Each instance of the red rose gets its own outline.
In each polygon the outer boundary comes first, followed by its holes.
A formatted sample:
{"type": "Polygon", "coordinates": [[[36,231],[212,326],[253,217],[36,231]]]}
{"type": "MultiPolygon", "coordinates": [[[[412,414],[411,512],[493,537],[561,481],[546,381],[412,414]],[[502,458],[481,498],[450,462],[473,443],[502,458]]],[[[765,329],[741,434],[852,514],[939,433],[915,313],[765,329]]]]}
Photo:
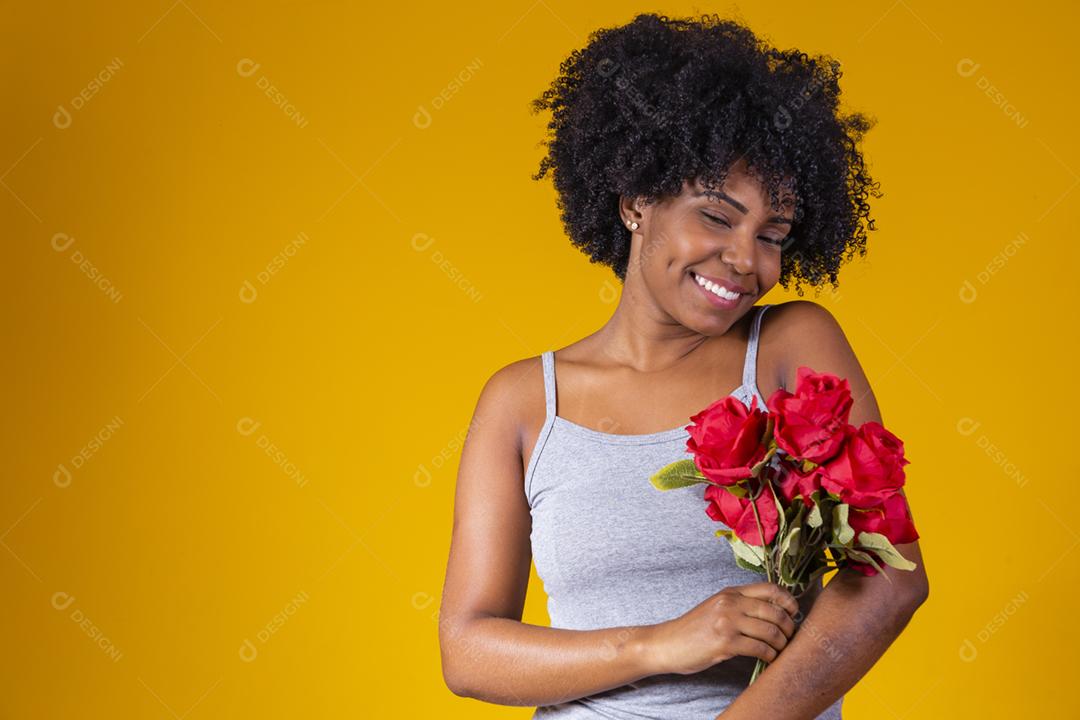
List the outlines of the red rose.
{"type": "Polygon", "coordinates": [[[847,438],[839,455],[821,467],[822,473],[822,487],[840,497],[841,501],[860,508],[872,507],[883,503],[887,497],[903,486],[906,477],[902,467],[910,462],[904,457],[902,441],[876,421],[866,421],[857,430],[848,425],[847,438]]]}
{"type": "Polygon", "coordinates": [[[722,485],[733,485],[740,481],[751,477],[751,467],[763,459],[767,451],[762,441],[767,425],[768,415],[758,407],[754,397],[750,409],[734,396],[725,396],[690,418],[693,424],[688,427],[689,437],[686,446],[687,451],[694,454],[695,465],[707,479],[722,485]]]}
{"type": "Polygon", "coordinates": [[[807,472],[803,472],[800,467],[784,461],[781,465],[781,473],[772,483],[786,506],[792,505],[797,496],[801,496],[803,504],[809,507],[813,506],[812,494],[821,487],[821,468],[815,468],[807,472]]]}
{"type": "Polygon", "coordinates": [[[914,525],[906,499],[899,491],[887,496],[881,504],[870,508],[849,508],[848,523],[855,530],[857,539],[859,532],[881,533],[894,545],[914,542],[920,537],[914,525]]]}
{"type": "Polygon", "coordinates": [[[797,382],[794,394],[782,389],[776,390],[767,401],[768,409],[775,417],[774,437],[778,446],[786,453],[798,460],[807,460],[819,464],[835,455],[842,445],[852,402],[848,380],[826,373],[815,373],[808,367],[802,366],[797,369],[797,382]]]}
{"type": "Polygon", "coordinates": [[[738,498],[722,486],[707,485],[704,496],[709,503],[706,509],[707,514],[714,520],[728,525],[739,539],[750,545],[759,546],[763,545],[753,507],[756,506],[765,537],[764,544],[772,542],[779,530],[779,515],[774,498],[768,488],[763,488],[752,505],[750,498],[738,498]]]}

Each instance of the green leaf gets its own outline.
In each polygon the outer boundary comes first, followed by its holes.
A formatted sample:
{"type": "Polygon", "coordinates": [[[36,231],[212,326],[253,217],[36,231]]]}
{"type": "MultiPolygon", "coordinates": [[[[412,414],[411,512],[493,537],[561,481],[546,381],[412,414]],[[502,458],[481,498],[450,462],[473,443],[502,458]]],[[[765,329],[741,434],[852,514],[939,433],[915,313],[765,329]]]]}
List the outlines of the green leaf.
{"type": "Polygon", "coordinates": [[[770,463],[774,453],[769,449],[760,461],[751,466],[751,475],[756,478],[761,476],[762,469],[770,463]]]}
{"type": "Polygon", "coordinates": [[[872,550],[887,564],[895,568],[909,571],[913,570],[918,566],[914,562],[909,560],[898,552],[885,535],[878,533],[860,532],[858,538],[859,547],[872,550]]]}
{"type": "Polygon", "coordinates": [[[736,497],[745,498],[749,496],[749,489],[742,485],[730,485],[725,487],[726,490],[736,497]]]}
{"type": "Polygon", "coordinates": [[[658,490],[668,490],[691,486],[696,484],[709,482],[697,469],[693,459],[685,458],[668,464],[650,477],[650,481],[658,490]]]}
{"type": "Polygon", "coordinates": [[[802,526],[803,522],[803,517],[805,514],[807,509],[805,505],[802,501],[796,501],[787,510],[786,514],[790,516],[787,525],[789,528],[795,526],[802,526]]]}
{"type": "Polygon", "coordinates": [[[817,528],[821,526],[823,522],[819,503],[815,502],[807,518],[807,524],[812,528],[817,528]]]}
{"type": "Polygon", "coordinates": [[[854,537],[854,530],[848,523],[849,504],[843,503],[833,507],[833,537],[835,542],[848,547],[854,537]]]}
{"type": "Polygon", "coordinates": [[[760,546],[753,546],[748,544],[736,537],[731,537],[730,542],[737,558],[742,557],[746,562],[756,566],[764,567],[764,549],[760,546]]]}
{"type": "Polygon", "coordinates": [[[780,551],[781,556],[786,555],[790,555],[795,556],[799,552],[800,544],[799,540],[801,531],[801,525],[795,524],[784,538],[781,544],[780,551]]]}
{"type": "Polygon", "coordinates": [[[796,580],[792,575],[792,568],[788,567],[788,564],[781,559],[780,566],[780,576],[782,584],[786,586],[792,586],[796,584],[796,580]]]}
{"type": "Polygon", "coordinates": [[[745,552],[736,548],[739,544],[747,548],[747,545],[737,538],[732,530],[728,529],[718,529],[715,533],[717,536],[726,538],[729,542],[732,548],[737,566],[760,573],[765,574],[765,570],[762,564],[751,561],[756,557],[752,554],[743,555],[739,553],[745,552]]]}
{"type": "Polygon", "coordinates": [[[740,556],[736,555],[735,557],[736,565],[745,569],[757,572],[765,575],[765,569],[761,566],[750,563],[746,561],[740,556]]]}
{"type": "Polygon", "coordinates": [[[779,525],[778,533],[782,537],[786,535],[788,526],[787,519],[787,515],[784,507],[779,498],[779,495],[772,484],[771,480],[767,480],[767,485],[765,489],[770,493],[778,513],[779,525]]]}

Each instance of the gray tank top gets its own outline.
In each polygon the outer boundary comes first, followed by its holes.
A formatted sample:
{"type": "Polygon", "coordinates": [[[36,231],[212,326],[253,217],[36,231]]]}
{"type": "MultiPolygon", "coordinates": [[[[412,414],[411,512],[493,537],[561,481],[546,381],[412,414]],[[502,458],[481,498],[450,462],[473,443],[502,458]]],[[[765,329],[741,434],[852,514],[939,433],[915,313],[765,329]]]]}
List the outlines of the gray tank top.
{"type": "MultiPolygon", "coordinates": [[[[652,473],[673,460],[689,457],[686,426],[644,434],[613,434],[579,425],[557,415],[554,350],[542,353],[547,414],[523,480],[532,519],[531,542],[534,563],[548,597],[547,607],[552,627],[580,630],[655,624],[677,617],[727,586],[762,582],[765,576],[736,566],[730,546],[714,532],[726,526],[706,516],[703,485],[662,492],[649,483],[652,473]]],[[[746,688],[756,659],[738,655],[694,675],[663,674],[572,701],[536,708],[533,718],[640,720],[647,717],[671,720],[712,720],[746,688]]],[[[764,408],[765,404],[756,383],[756,360],[761,318],[769,304],[756,309],[746,353],[741,385],[730,393],[749,407],[753,395],[764,408]]],[[[842,697],[818,716],[819,720],[841,719],[842,697]]],[[[804,614],[808,613],[815,593],[812,589],[801,600],[804,614]]]]}

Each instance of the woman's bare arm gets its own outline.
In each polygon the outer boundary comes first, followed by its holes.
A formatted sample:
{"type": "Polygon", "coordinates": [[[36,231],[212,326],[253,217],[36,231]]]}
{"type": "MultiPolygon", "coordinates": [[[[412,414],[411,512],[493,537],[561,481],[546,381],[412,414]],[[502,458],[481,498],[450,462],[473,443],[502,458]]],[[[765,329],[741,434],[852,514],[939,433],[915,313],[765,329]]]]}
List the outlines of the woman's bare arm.
{"type": "Polygon", "coordinates": [[[456,488],[451,545],[440,611],[439,633],[444,681],[455,694],[498,704],[529,706],[554,704],[618,687],[659,672],[647,648],[652,626],[630,626],[588,631],[558,629],[521,622],[531,563],[531,518],[523,487],[523,443],[535,444],[535,433],[523,433],[520,407],[542,381],[538,358],[513,363],[495,373],[483,387],[463,448],[456,488]]]}
{"type": "MultiPolygon", "coordinates": [[[[891,583],[883,576],[864,576],[852,570],[840,570],[823,588],[795,635],[777,659],[716,720],[737,720],[766,717],[775,720],[812,720],[856,684],[882,656],[928,596],[929,586],[918,542],[896,545],[898,552],[918,565],[913,572],[882,566],[891,583]]],[[[882,421],[874,394],[840,326],[824,307],[805,301],[792,301],[775,309],[774,325],[778,341],[790,349],[783,373],[788,390],[794,388],[797,366],[806,365],[819,372],[828,372],[849,380],[854,401],[848,421],[857,426],[869,420],[882,421]]]]}
{"type": "MultiPolygon", "coordinates": [[[[733,720],[768,718],[775,720],[812,720],[857,683],[873,666],[904,629],[927,594],[925,587],[917,587],[918,579],[899,577],[913,573],[885,566],[884,570],[893,580],[892,586],[881,576],[865,577],[854,571],[841,569],[826,585],[792,639],[780,655],[716,720],[733,720]]],[[[916,543],[895,546],[902,555],[921,565],[922,560],[916,543]]]]}

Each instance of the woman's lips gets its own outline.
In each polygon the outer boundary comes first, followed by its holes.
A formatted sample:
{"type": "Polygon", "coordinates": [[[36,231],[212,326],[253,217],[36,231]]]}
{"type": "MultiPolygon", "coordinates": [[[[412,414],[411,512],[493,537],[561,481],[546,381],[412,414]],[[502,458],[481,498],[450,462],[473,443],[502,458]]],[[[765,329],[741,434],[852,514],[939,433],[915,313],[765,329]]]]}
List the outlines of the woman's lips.
{"type": "Polygon", "coordinates": [[[727,310],[737,307],[747,295],[740,293],[737,298],[729,299],[721,297],[703,286],[699,283],[695,274],[691,272],[690,279],[694,285],[714,307],[727,310]]]}

